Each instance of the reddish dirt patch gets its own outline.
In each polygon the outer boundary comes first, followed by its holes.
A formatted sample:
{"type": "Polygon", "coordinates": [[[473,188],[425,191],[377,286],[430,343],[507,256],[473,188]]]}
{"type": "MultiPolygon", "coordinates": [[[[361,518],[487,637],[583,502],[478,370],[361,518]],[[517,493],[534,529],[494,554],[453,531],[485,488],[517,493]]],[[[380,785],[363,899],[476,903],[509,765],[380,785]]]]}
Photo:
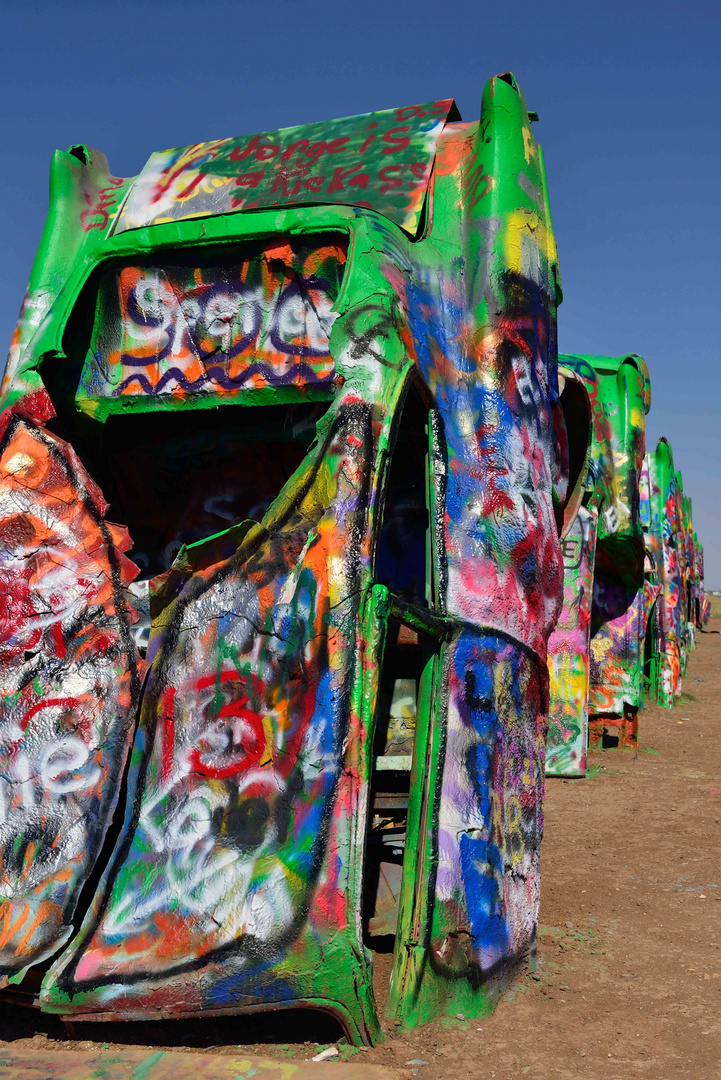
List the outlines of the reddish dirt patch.
{"type": "MultiPolygon", "coordinates": [[[[640,715],[641,750],[591,751],[591,775],[583,781],[548,780],[538,971],[522,974],[491,1017],[477,1021],[447,1019],[402,1035],[390,1031],[385,1043],[362,1054],[361,1061],[401,1067],[401,1075],[411,1077],[411,1058],[429,1063],[418,1067],[419,1080],[443,1080],[463,1076],[516,1080],[526,1078],[610,1078],[687,1076],[697,1080],[715,1080],[721,1073],[721,745],[719,730],[721,691],[721,614],[713,616],[691,659],[681,700],[671,712],[653,706],[640,715]]],[[[69,1040],[57,1020],[5,1005],[0,1006],[0,1047],[74,1049],[138,1045],[236,1054],[239,1047],[287,1060],[309,1058],[312,1044],[335,1038],[335,1032],[307,1013],[191,1023],[79,1026],[78,1035],[93,1035],[93,1041],[69,1040]]],[[[342,1058],[357,1054],[353,1048],[342,1047],[342,1058]]]]}

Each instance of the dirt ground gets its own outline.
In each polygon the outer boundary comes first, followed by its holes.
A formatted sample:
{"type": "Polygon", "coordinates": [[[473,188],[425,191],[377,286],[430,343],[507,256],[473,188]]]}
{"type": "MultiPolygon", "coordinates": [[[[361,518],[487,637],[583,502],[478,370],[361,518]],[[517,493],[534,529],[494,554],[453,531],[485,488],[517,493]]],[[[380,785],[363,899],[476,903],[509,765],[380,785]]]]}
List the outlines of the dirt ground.
{"type": "MultiPolygon", "coordinates": [[[[402,1077],[437,1080],[466,1076],[512,1080],[527,1078],[610,1078],[687,1076],[697,1080],[716,1080],[721,1074],[721,745],[718,726],[721,707],[721,605],[716,598],[714,614],[691,659],[682,697],[672,712],[652,706],[639,719],[641,750],[592,751],[586,780],[548,780],[538,968],[521,976],[491,1017],[478,1021],[447,1019],[401,1035],[391,1032],[381,1046],[362,1052],[342,1044],[337,1076],[344,1075],[343,1059],[396,1067],[402,1077]]],[[[29,1050],[149,1047],[238,1054],[238,1050],[301,1062],[340,1036],[333,1023],[308,1013],[167,1024],[79,1025],[72,1041],[56,1019],[0,1003],[0,1049],[29,1050]]]]}

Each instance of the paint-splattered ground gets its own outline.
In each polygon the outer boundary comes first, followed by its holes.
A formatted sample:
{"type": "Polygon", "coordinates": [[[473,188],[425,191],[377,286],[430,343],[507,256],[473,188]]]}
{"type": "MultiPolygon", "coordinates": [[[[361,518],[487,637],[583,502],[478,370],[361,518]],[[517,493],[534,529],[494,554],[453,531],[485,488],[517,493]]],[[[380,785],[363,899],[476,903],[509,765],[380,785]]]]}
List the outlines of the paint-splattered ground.
{"type": "MultiPolygon", "coordinates": [[[[347,1079],[351,1057],[356,1078],[368,1064],[394,1066],[399,1077],[440,1080],[466,1076],[504,1080],[571,1078],[691,1077],[695,1080],[716,1080],[721,1071],[721,609],[717,608],[692,657],[682,699],[672,712],[653,707],[640,716],[641,751],[591,752],[591,777],[584,781],[548,781],[543,859],[543,898],[538,971],[521,978],[492,1017],[483,1021],[447,1020],[406,1035],[391,1034],[383,1045],[361,1053],[341,1044],[339,1057],[325,1068],[347,1079]]],[[[70,1040],[57,1020],[0,1004],[0,1051],[162,1049],[229,1055],[256,1054],[286,1062],[306,1060],[339,1036],[331,1023],[311,1014],[280,1014],[213,1021],[81,1026],[70,1040]]]]}

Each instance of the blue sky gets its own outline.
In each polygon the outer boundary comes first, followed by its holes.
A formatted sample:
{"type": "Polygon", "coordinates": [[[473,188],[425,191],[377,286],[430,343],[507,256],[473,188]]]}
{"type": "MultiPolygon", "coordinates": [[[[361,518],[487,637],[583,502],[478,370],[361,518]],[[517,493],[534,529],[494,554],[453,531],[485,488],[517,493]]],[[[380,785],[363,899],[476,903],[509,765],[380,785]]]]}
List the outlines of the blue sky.
{"type": "Polygon", "coordinates": [[[541,114],[535,133],[544,146],[565,297],[558,314],[561,351],[615,354],[633,350],[644,356],[651,370],[653,403],[646,432],[649,447],[666,434],[694,505],[694,523],[706,549],[706,585],[721,589],[721,346],[714,328],[721,309],[718,249],[721,220],[721,10],[718,3],[612,2],[600,4],[514,2],[367,0],[352,7],[345,1],[288,2],[128,0],[120,5],[30,0],[4,8],[0,46],[0,351],[9,342],[43,224],[51,152],[81,141],[104,151],[116,176],[136,175],[153,149],[452,96],[466,121],[478,117],[483,83],[495,72],[514,70],[530,108],[541,114]]]}

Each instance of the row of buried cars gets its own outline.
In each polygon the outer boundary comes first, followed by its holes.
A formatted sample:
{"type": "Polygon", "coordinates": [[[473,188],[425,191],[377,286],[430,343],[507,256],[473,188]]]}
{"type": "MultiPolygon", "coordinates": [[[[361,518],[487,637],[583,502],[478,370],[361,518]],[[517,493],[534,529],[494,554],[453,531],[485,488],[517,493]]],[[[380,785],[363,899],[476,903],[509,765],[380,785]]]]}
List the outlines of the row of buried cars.
{"type": "Polygon", "coordinates": [[[682,474],[675,469],[671,444],[663,437],[653,452],[645,453],[645,417],[652,403],[648,367],[638,355],[611,357],[560,355],[559,378],[582,383],[587,393],[577,396],[577,409],[591,409],[591,442],[584,496],[574,521],[562,540],[564,559],[564,600],[561,616],[549,640],[550,697],[546,774],[554,776],[585,776],[587,746],[636,746],[638,739],[638,711],[651,701],[670,709],[682,692],[682,680],[697,633],[708,620],[710,604],[704,593],[703,549],[693,528],[691,497],[684,495],[682,474]]]}
{"type": "Polygon", "coordinates": [[[650,697],[671,705],[704,611],[702,556],[667,441],[644,457],[650,381],[642,359],[558,356],[556,322],[561,286],[542,152],[516,78],[504,72],[484,88],[479,120],[464,123],[452,99],[154,153],[137,178],[114,178],[103,155],[80,144],[52,158],[49,212],[3,380],[0,432],[0,994],[73,1021],[208,1017],[302,1006],[333,1014],[355,1043],[380,1039],[373,955],[391,954],[386,1016],[406,1028],[444,1013],[482,1014],[536,946],[545,773],[582,775],[587,740],[635,739],[635,712],[650,697]]]}

